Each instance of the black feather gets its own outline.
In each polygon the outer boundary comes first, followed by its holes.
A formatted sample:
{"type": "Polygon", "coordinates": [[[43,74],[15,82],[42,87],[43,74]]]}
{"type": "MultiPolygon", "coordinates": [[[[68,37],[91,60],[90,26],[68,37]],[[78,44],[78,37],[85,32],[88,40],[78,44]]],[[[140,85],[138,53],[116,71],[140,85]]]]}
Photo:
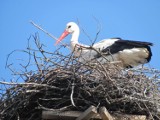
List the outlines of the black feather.
{"type": "MultiPolygon", "coordinates": [[[[153,44],[149,42],[134,41],[130,40],[123,40],[119,38],[118,39],[120,40],[116,41],[114,41],[116,42],[112,45],[102,50],[101,52],[104,53],[114,54],[120,52],[118,51],[123,51],[125,49],[140,48],[145,48],[149,51],[149,55],[148,58],[146,58],[148,62],[151,60],[152,53],[151,50],[150,46],[154,45],[153,44]]],[[[98,57],[102,57],[99,55],[95,56],[98,57]]]]}

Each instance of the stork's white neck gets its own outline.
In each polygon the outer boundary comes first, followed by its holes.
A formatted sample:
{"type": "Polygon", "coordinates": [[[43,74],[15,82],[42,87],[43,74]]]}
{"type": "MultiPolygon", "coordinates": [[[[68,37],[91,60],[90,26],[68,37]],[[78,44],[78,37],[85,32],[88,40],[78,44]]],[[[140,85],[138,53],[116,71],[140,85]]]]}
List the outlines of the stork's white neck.
{"type": "Polygon", "coordinates": [[[74,31],[71,35],[72,35],[70,43],[71,47],[72,50],[76,50],[75,49],[76,44],[78,44],[79,32],[79,30],[74,31]]]}
{"type": "Polygon", "coordinates": [[[75,30],[72,34],[71,40],[71,44],[74,43],[78,43],[78,40],[80,32],[78,25],[76,30],[75,28],[75,30]]]}

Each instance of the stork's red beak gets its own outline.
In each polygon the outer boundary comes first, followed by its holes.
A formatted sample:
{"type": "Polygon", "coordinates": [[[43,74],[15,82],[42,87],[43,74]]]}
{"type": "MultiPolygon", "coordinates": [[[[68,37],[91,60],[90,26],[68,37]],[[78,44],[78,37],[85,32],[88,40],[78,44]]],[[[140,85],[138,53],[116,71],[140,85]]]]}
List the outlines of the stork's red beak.
{"type": "Polygon", "coordinates": [[[69,33],[66,29],[58,39],[55,44],[56,45],[66,37],[69,33]]]}

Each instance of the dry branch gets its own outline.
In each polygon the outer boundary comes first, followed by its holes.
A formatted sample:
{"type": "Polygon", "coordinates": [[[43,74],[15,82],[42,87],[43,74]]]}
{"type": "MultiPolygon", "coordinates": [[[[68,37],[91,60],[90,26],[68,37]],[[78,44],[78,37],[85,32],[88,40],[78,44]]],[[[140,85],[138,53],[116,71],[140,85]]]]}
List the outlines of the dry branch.
{"type": "MultiPolygon", "coordinates": [[[[45,33],[52,38],[57,41],[58,39],[50,33],[45,30],[41,27],[32,21],[30,21],[31,24],[37,28],[45,33]]],[[[61,40],[60,42],[61,44],[69,48],[68,45],[64,44],[61,40]]]]}

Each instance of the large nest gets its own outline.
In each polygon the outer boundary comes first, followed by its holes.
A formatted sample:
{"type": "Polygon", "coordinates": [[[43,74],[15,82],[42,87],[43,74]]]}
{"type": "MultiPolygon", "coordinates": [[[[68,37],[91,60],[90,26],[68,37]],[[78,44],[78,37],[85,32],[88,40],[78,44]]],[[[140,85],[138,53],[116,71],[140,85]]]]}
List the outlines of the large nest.
{"type": "Polygon", "coordinates": [[[63,111],[72,110],[83,111],[92,105],[99,107],[104,106],[112,113],[121,113],[132,114],[147,115],[150,119],[154,119],[156,120],[160,119],[159,115],[160,103],[159,80],[160,72],[154,69],[144,67],[131,69],[123,69],[119,67],[114,63],[107,63],[103,65],[97,61],[85,63],[81,63],[76,60],[79,58],[74,58],[73,54],[65,55],[61,54],[59,49],[52,53],[45,51],[43,45],[39,43],[37,36],[34,36],[35,43],[38,49],[33,49],[29,47],[25,50],[21,51],[28,54],[30,59],[27,65],[21,65],[25,69],[20,72],[15,71],[11,68],[11,64],[7,63],[7,67],[12,70],[15,74],[19,76],[18,80],[24,80],[24,82],[12,82],[1,81],[3,92],[1,93],[0,108],[0,118],[10,120],[14,120],[26,118],[32,120],[40,120],[42,110],[56,110],[63,111]],[[37,70],[28,70],[27,68],[33,65],[32,57],[37,68],[37,70]]]}

